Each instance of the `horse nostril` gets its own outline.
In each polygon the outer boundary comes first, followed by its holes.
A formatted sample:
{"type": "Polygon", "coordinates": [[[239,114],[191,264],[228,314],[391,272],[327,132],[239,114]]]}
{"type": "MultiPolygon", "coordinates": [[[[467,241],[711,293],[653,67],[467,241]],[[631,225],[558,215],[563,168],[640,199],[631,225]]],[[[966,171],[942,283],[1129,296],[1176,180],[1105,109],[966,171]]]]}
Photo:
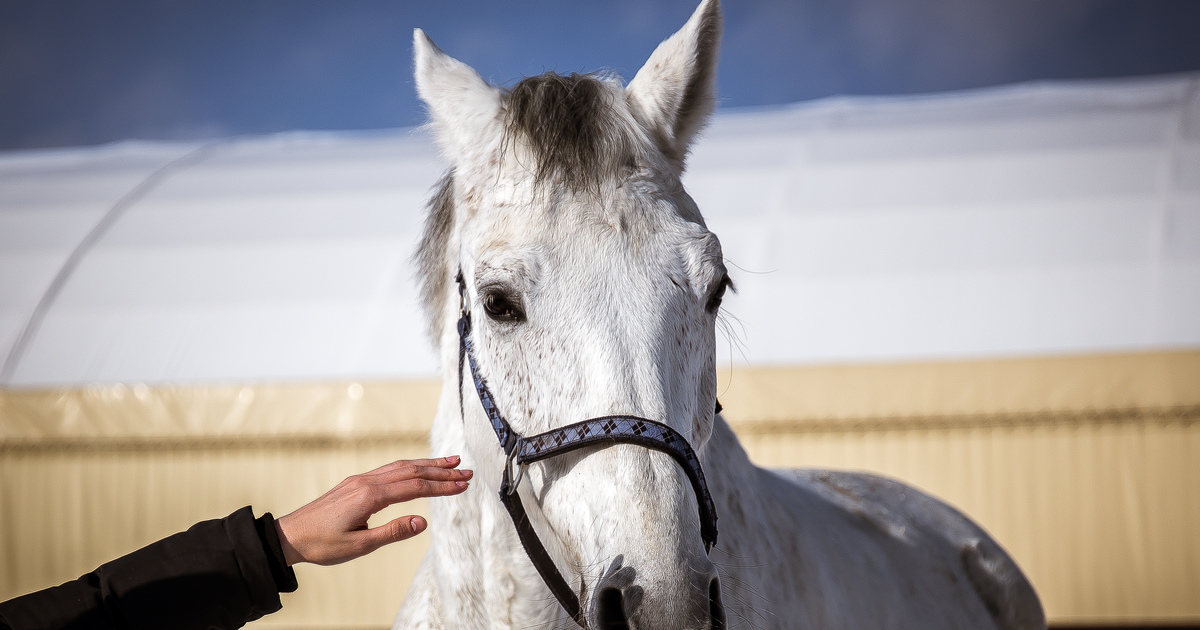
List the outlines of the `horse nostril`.
{"type": "Polygon", "coordinates": [[[600,591],[598,602],[598,630],[630,630],[625,614],[622,590],[609,587],[600,591]]]}
{"type": "Polygon", "coordinates": [[[721,599],[719,581],[715,578],[710,582],[709,595],[709,606],[712,630],[725,630],[725,613],[721,599]]]}

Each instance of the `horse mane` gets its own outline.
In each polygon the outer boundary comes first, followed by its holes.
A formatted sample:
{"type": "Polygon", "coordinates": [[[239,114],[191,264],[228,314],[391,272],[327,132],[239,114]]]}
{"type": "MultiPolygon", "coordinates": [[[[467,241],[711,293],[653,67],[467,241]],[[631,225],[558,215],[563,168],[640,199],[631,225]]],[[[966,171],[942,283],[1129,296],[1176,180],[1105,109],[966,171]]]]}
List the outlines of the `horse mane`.
{"type": "Polygon", "coordinates": [[[440,333],[441,316],[445,312],[448,287],[452,272],[448,269],[446,251],[454,225],[454,169],[450,168],[435,185],[430,199],[423,234],[414,257],[417,269],[417,278],[430,336],[436,347],[440,333]]]}
{"type": "Polygon", "coordinates": [[[503,101],[506,115],[503,150],[510,150],[515,142],[521,141],[531,150],[536,161],[533,171],[537,182],[545,182],[555,176],[555,182],[577,192],[598,191],[601,182],[619,176],[621,169],[634,163],[630,134],[614,104],[621,88],[595,75],[573,73],[566,75],[548,72],[523,79],[505,92],[503,101]]]}

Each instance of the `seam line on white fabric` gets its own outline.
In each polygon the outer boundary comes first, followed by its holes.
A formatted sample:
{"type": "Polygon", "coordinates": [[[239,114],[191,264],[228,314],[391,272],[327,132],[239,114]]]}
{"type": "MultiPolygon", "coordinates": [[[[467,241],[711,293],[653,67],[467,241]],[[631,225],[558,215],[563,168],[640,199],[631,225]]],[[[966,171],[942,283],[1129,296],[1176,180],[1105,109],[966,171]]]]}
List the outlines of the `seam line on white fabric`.
{"type": "Polygon", "coordinates": [[[125,212],[172,175],[205,159],[220,142],[210,142],[201,145],[168,162],[147,176],[113,204],[80,242],[75,247],[61,266],[32,311],[9,351],[0,370],[0,386],[9,386],[20,362],[32,341],[36,337],[42,322],[72,275],[88,252],[97,244],[125,212]]]}

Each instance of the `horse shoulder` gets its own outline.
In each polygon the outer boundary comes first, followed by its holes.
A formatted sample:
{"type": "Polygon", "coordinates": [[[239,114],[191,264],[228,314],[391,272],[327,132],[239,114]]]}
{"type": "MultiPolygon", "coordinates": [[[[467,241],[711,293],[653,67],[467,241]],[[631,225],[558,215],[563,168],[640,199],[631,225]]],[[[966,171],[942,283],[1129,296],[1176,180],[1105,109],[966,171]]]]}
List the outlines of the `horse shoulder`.
{"type": "Polygon", "coordinates": [[[883,538],[906,540],[919,546],[930,547],[955,576],[964,576],[981,604],[1001,630],[1045,629],[1046,625],[1043,609],[1032,585],[1012,559],[991,536],[961,512],[940,500],[903,483],[871,473],[810,469],[772,471],[793,482],[809,487],[833,505],[868,524],[883,538]]]}

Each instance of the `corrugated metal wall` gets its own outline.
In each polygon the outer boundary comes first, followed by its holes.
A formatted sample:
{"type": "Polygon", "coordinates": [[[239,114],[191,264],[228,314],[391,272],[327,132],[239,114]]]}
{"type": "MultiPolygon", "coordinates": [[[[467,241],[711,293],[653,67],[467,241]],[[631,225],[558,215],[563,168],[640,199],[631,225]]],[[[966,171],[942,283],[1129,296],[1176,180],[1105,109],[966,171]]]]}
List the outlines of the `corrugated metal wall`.
{"type": "MultiPolygon", "coordinates": [[[[1097,356],[938,363],[738,370],[721,376],[726,415],[756,462],[770,466],[815,466],[873,470],[905,480],[950,501],[981,523],[1013,554],[1038,588],[1052,623],[1200,623],[1200,500],[1200,351],[1097,356]]],[[[346,383],[336,384],[163,388],[121,386],[60,391],[0,391],[0,599],[65,581],[141,544],[247,504],[280,514],[301,505],[345,477],[394,459],[421,456],[439,387],[436,383],[346,383]]],[[[388,626],[425,546],[419,539],[340,567],[300,567],[301,590],[285,598],[285,610],[256,624],[262,627],[381,627],[388,626]]]]}

